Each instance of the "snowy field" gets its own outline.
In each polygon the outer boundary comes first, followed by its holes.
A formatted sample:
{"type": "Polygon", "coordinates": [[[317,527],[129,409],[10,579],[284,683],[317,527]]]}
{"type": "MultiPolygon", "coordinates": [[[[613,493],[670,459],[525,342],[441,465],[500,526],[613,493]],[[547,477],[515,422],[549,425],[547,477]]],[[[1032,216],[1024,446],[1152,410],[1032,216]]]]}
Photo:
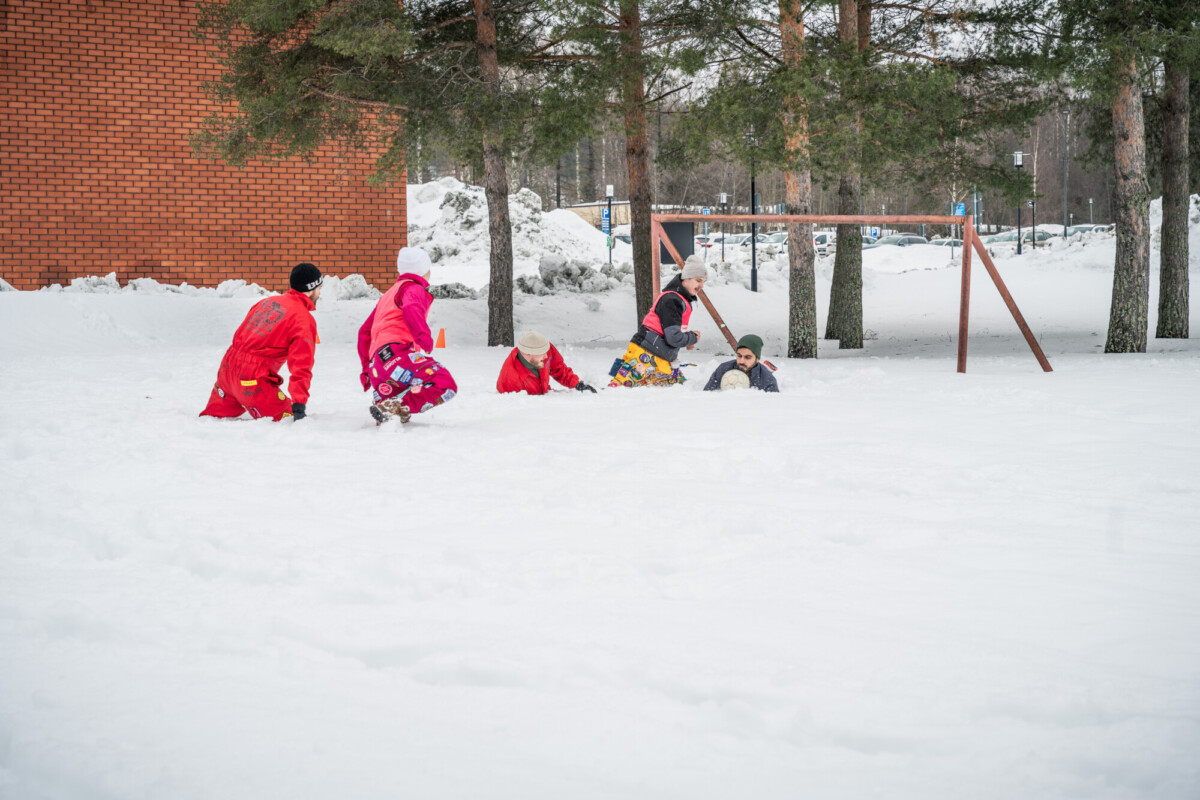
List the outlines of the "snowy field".
{"type": "MultiPolygon", "coordinates": [[[[955,373],[959,272],[937,248],[867,252],[864,351],[823,343],[820,360],[786,360],[786,280],[770,257],[752,295],[740,260],[712,279],[709,294],[735,333],[762,333],[782,393],[700,391],[727,351],[702,308],[693,323],[705,334],[684,387],[528,396],[497,396],[493,385],[506,350],[485,348],[486,300],[437,300],[431,324],[446,329],[448,347],[436,353],[459,380],[460,396],[405,426],[374,427],[358,384],[354,332],[373,304],[349,281],[329,281],[316,313],[321,336],[307,420],[281,423],[197,419],[233,331],[258,294],[253,287],[174,291],[145,282],[118,289],[98,278],[63,291],[0,292],[0,798],[19,800],[430,798],[592,799],[693,798],[1052,798],[1192,800],[1200,795],[1200,342],[1151,340],[1147,355],[1103,356],[1112,266],[1111,236],[1001,258],[997,264],[1056,371],[1043,374],[977,261],[967,375],[955,373]]],[[[547,333],[585,380],[600,385],[635,328],[631,285],[604,292],[517,296],[517,327],[547,333]]],[[[818,264],[822,330],[833,260],[818,264]]],[[[435,267],[435,282],[457,281],[450,256],[435,267]]]]}

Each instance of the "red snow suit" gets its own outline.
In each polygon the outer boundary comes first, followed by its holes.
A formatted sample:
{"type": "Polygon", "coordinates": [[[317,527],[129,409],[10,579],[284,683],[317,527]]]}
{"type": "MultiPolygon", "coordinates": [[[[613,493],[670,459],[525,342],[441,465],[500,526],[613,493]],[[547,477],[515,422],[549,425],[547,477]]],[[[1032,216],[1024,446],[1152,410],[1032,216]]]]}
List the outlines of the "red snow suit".
{"type": "Polygon", "coordinates": [[[248,410],[253,418],[269,417],[277,421],[291,414],[291,403],[307,403],[317,340],[316,323],[311,313],[315,306],[310,297],[290,289],[285,295],[265,298],[252,307],[234,336],[232,344],[225,354],[207,406],[199,416],[236,417],[248,410]],[[288,367],[290,400],[281,388],[283,380],[277,371],[286,360],[288,367]]]}
{"type": "Polygon", "coordinates": [[[520,361],[519,348],[514,348],[504,362],[497,383],[497,391],[501,393],[526,392],[531,395],[543,395],[549,391],[549,381],[551,377],[568,389],[574,389],[581,380],[566,364],[558,350],[550,343],[546,361],[536,375],[520,361]]]}

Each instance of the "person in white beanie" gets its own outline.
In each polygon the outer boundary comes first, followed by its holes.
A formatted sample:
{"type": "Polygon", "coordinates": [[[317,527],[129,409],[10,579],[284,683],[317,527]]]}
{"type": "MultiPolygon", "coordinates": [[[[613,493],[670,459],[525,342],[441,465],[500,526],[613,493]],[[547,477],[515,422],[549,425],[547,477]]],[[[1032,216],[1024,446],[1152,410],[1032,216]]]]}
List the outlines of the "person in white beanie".
{"type": "Polygon", "coordinates": [[[427,320],[433,300],[428,281],[432,262],[427,253],[419,248],[404,247],[397,255],[397,281],[381,298],[359,330],[358,351],[362,368],[360,380],[364,391],[373,391],[374,403],[369,410],[377,425],[394,417],[407,423],[412,415],[426,411],[453,398],[457,391],[456,382],[445,367],[424,353],[432,353],[434,344],[427,320]]]}
{"type": "Polygon", "coordinates": [[[680,349],[693,349],[700,338],[700,332],[690,329],[689,324],[694,304],[707,279],[707,269],[699,256],[692,254],[686,260],[682,271],[671,280],[656,299],[633,337],[623,357],[616,360],[610,373],[613,379],[608,386],[668,385],[687,381],[680,369],[672,364],[677,358],[680,349]]]}
{"type": "Polygon", "coordinates": [[[546,337],[535,331],[529,331],[518,338],[517,345],[504,361],[497,382],[497,392],[502,393],[515,393],[524,391],[531,395],[543,395],[549,393],[551,376],[564,387],[582,392],[588,391],[595,393],[595,389],[584,382],[568,367],[558,350],[546,337]]]}

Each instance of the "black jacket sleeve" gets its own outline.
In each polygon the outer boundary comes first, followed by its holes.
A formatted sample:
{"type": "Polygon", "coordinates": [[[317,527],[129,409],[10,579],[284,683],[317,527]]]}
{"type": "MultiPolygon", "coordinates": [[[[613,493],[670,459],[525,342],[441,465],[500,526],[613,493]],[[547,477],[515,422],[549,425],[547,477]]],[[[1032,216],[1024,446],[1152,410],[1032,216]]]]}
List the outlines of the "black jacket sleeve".
{"type": "Polygon", "coordinates": [[[663,296],[657,304],[656,309],[663,331],[663,337],[669,346],[673,348],[683,348],[694,344],[699,340],[695,333],[682,331],[682,320],[684,309],[684,301],[676,294],[670,293],[663,296]]]}

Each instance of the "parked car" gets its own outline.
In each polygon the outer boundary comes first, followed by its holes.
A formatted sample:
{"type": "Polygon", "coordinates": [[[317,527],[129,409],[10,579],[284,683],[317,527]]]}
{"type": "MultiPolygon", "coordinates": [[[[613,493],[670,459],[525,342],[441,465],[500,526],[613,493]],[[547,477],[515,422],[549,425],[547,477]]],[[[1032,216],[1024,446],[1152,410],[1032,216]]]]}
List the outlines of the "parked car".
{"type": "Polygon", "coordinates": [[[1081,224],[1068,227],[1067,234],[1069,236],[1082,233],[1095,232],[1099,233],[1110,232],[1112,226],[1103,224],[1081,224]]]}
{"type": "Polygon", "coordinates": [[[814,243],[814,247],[819,255],[825,255],[836,246],[836,233],[826,231],[815,233],[813,239],[814,243]]]}
{"type": "Polygon", "coordinates": [[[750,238],[750,234],[735,234],[727,235],[724,240],[725,246],[728,247],[739,245],[750,238]]]}
{"type": "Polygon", "coordinates": [[[924,237],[917,234],[905,233],[882,237],[870,245],[864,245],[864,249],[871,249],[882,246],[898,246],[903,247],[918,244],[928,244],[928,240],[924,237]]]}
{"type": "MultiPolygon", "coordinates": [[[[759,233],[754,237],[757,243],[760,245],[767,243],[769,234],[759,233]]],[[[751,234],[746,234],[744,239],[740,244],[744,247],[749,247],[751,243],[751,234]]]]}
{"type": "Polygon", "coordinates": [[[962,248],[963,240],[956,238],[943,238],[930,241],[929,244],[937,246],[954,247],[962,248]]]}
{"type": "MultiPolygon", "coordinates": [[[[998,236],[994,242],[985,242],[986,245],[995,246],[1002,248],[1016,248],[1017,236],[1014,230],[998,236]]],[[[1021,240],[1023,248],[1028,247],[1033,245],[1035,232],[1028,230],[1021,231],[1021,240]]],[[[1056,237],[1056,234],[1046,231],[1038,230],[1036,233],[1036,242],[1041,243],[1056,237]]]]}

